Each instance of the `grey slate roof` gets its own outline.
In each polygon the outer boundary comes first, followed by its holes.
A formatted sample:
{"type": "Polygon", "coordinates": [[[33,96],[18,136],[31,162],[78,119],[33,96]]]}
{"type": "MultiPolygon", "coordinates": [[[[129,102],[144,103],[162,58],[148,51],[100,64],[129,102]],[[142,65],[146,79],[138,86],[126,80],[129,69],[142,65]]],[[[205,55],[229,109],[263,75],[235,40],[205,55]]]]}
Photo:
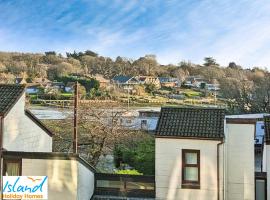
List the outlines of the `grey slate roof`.
{"type": "Polygon", "coordinates": [[[224,127],[225,111],[224,109],[206,108],[194,108],[172,107],[162,107],[160,117],[159,119],[156,132],[156,136],[173,137],[201,138],[212,139],[220,139],[224,137],[224,127]]]}
{"type": "Polygon", "coordinates": [[[120,76],[116,76],[112,79],[115,81],[119,83],[125,83],[133,77],[129,76],[119,75],[120,76]]]}
{"type": "Polygon", "coordinates": [[[14,85],[4,84],[0,84],[0,116],[5,116],[8,112],[14,105],[22,95],[24,92],[25,86],[21,85],[14,85]]]}
{"type": "Polygon", "coordinates": [[[270,116],[264,116],[264,125],[265,139],[266,142],[270,142],[270,116]]]}

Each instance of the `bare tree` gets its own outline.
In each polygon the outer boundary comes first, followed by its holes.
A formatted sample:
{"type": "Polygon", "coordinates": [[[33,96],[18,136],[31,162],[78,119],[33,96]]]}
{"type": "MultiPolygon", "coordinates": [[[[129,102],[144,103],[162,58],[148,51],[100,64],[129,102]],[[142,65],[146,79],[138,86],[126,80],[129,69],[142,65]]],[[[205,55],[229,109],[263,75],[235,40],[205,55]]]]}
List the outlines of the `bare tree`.
{"type": "MultiPolygon", "coordinates": [[[[78,132],[79,136],[78,139],[78,150],[79,154],[83,157],[90,163],[94,166],[96,166],[101,156],[104,155],[113,150],[114,144],[118,143],[126,138],[130,137],[137,131],[131,130],[126,128],[121,125],[121,120],[126,110],[117,104],[112,103],[108,104],[101,103],[97,103],[94,105],[88,105],[84,104],[80,105],[79,113],[78,118],[78,132]]],[[[56,134],[54,137],[54,151],[59,152],[72,152],[72,114],[67,119],[63,120],[53,121],[44,121],[56,134]]]]}

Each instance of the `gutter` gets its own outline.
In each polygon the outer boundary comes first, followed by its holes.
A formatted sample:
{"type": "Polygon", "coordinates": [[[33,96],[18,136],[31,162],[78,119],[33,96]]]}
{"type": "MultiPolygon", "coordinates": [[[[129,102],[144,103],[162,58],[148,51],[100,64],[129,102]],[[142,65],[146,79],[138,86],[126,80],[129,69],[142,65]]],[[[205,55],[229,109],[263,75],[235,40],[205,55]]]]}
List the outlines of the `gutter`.
{"type": "Polygon", "coordinates": [[[220,155],[219,157],[220,151],[220,145],[224,144],[224,140],[221,141],[221,142],[217,144],[217,200],[220,200],[220,168],[219,170],[220,164],[219,166],[220,159],[220,155]]]}

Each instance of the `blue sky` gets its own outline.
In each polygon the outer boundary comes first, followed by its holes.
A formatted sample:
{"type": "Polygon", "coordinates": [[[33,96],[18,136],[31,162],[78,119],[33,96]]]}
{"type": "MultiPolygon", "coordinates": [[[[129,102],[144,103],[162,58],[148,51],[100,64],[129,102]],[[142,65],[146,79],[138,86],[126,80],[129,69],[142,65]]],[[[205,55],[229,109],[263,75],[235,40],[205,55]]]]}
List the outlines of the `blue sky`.
{"type": "Polygon", "coordinates": [[[176,63],[182,60],[189,60],[196,63],[202,63],[203,57],[212,56],[221,64],[226,66],[231,60],[246,67],[258,66],[267,67],[270,62],[270,0],[0,0],[0,51],[42,52],[52,50],[63,53],[67,51],[83,51],[89,49],[97,52],[101,55],[115,57],[119,55],[135,59],[146,54],[156,54],[159,62],[163,64],[176,63]]]}

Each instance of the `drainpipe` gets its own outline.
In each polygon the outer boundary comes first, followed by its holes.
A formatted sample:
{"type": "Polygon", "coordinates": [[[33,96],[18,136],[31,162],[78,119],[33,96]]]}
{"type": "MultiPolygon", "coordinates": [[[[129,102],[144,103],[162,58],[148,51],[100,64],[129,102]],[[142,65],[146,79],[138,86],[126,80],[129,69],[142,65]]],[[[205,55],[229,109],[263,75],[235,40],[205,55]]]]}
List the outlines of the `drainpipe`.
{"type": "Polygon", "coordinates": [[[1,192],[0,196],[1,195],[0,199],[2,200],[3,198],[3,192],[2,190],[3,186],[2,188],[3,184],[3,170],[2,167],[3,169],[2,165],[3,167],[2,161],[3,163],[2,159],[3,155],[2,157],[3,144],[3,140],[4,126],[4,117],[0,115],[0,188],[1,192]]]}
{"type": "Polygon", "coordinates": [[[219,166],[220,159],[220,155],[219,157],[220,151],[220,145],[224,144],[224,141],[221,141],[221,142],[217,144],[217,200],[220,200],[220,171],[219,167],[220,165],[219,166]]]}

